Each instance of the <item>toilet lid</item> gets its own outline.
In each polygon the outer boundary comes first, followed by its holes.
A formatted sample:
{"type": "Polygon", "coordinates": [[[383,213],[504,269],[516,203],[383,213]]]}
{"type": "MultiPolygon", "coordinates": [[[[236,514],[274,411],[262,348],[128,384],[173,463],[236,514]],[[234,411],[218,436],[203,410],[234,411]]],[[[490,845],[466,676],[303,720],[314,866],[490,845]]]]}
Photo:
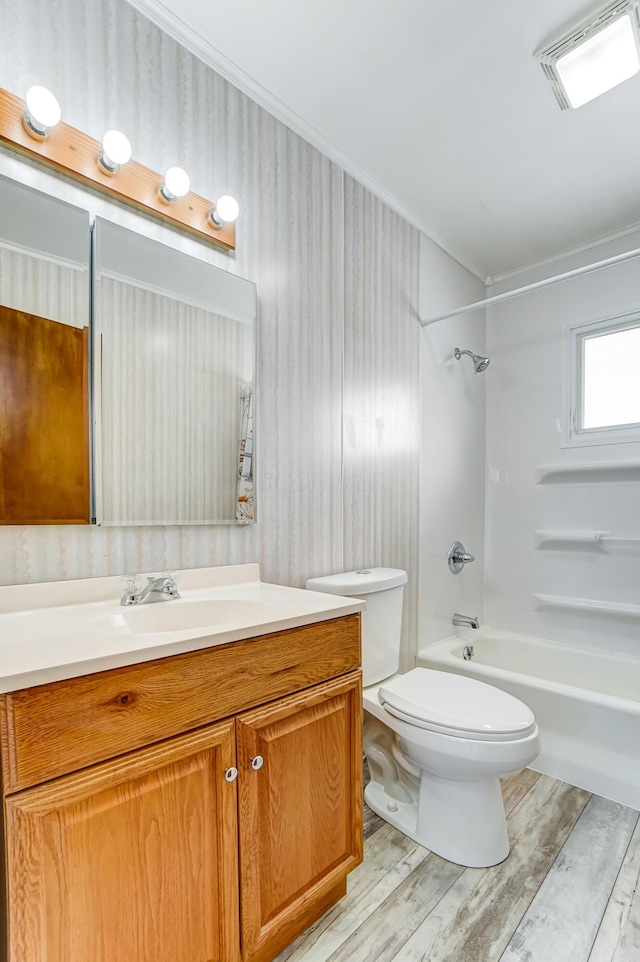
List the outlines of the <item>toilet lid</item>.
{"type": "Polygon", "coordinates": [[[535,718],[528,706],[502,690],[478,680],[444,671],[417,668],[380,685],[378,693],[379,701],[391,713],[421,727],[457,734],[463,737],[512,739],[526,735],[535,727],[535,718]]]}

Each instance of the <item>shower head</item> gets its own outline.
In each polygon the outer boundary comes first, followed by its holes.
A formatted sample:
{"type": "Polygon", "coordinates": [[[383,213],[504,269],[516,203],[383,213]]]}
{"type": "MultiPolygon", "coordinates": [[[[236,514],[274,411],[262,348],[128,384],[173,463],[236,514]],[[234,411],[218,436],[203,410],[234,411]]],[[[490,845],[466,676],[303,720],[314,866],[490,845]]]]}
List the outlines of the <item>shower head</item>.
{"type": "Polygon", "coordinates": [[[473,360],[474,370],[475,374],[485,372],[490,363],[490,359],[486,357],[482,357],[467,350],[461,350],[460,348],[456,347],[454,351],[454,357],[459,360],[462,355],[468,355],[473,360]]]}

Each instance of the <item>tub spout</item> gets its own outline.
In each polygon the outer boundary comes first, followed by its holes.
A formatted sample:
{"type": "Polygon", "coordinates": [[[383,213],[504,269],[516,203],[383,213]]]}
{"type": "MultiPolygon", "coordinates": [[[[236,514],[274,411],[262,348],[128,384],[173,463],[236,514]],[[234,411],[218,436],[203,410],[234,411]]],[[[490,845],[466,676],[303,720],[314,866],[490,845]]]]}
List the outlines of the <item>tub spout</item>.
{"type": "Polygon", "coordinates": [[[455,613],[452,618],[452,624],[455,626],[470,627],[477,630],[480,627],[478,617],[469,616],[459,613],[455,613]]]}

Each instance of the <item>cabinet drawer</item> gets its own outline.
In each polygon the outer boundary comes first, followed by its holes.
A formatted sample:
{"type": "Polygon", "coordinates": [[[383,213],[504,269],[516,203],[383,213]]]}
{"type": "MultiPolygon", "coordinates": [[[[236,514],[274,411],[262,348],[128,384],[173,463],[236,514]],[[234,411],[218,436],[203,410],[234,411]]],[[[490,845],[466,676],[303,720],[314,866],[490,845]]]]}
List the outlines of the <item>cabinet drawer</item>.
{"type": "Polygon", "coordinates": [[[360,666],[360,614],[356,614],[208,649],[44,685],[11,693],[0,698],[0,745],[2,749],[3,792],[7,794],[192,729],[337,676],[360,666]]]}

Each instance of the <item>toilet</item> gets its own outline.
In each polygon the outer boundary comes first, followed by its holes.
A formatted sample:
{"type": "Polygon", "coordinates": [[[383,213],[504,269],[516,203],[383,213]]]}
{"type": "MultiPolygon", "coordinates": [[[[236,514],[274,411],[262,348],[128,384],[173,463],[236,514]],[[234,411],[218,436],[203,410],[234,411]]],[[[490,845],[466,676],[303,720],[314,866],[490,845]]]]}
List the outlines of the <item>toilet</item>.
{"type": "Polygon", "coordinates": [[[364,750],[372,777],[365,790],[365,801],[374,812],[420,844],[449,861],[471,867],[487,867],[505,860],[510,850],[499,778],[532,763],[539,751],[539,734],[533,713],[524,703],[499,689],[475,679],[443,671],[419,668],[398,675],[405,570],[390,568],[374,568],[309,579],[306,589],[366,599],[367,605],[362,622],[364,750]]]}

